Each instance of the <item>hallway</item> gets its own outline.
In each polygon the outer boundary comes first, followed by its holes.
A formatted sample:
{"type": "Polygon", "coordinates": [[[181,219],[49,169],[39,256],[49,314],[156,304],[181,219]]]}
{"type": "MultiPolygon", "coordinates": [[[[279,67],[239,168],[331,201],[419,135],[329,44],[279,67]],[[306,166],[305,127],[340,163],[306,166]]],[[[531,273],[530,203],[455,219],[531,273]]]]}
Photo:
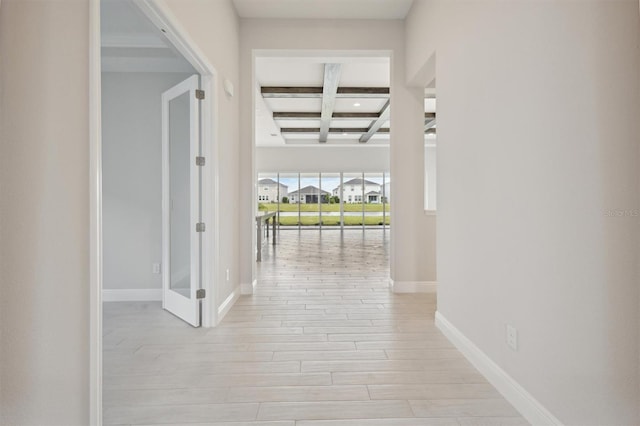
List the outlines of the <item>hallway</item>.
{"type": "Polygon", "coordinates": [[[254,296],[242,296],[216,329],[194,329],[161,309],[159,303],[105,303],[104,352],[104,421],[108,425],[205,423],[209,425],[334,426],[357,425],[526,425],[525,421],[435,328],[433,318],[437,302],[434,294],[393,295],[388,290],[389,233],[378,230],[365,232],[307,231],[281,231],[277,247],[265,246],[262,263],[257,266],[258,285],[254,296]]]}

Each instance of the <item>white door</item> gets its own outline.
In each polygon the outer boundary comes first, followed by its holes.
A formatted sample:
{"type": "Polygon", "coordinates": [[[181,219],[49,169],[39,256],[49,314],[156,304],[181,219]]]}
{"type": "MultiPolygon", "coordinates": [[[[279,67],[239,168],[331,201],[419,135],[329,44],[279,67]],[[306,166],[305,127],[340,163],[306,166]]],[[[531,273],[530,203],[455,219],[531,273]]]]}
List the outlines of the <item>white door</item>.
{"type": "Polygon", "coordinates": [[[201,323],[201,309],[200,298],[204,293],[200,292],[201,282],[201,237],[204,226],[201,222],[201,168],[195,163],[200,155],[200,110],[197,95],[199,87],[199,75],[194,75],[163,93],[162,98],[162,153],[163,169],[162,174],[163,202],[163,308],[197,328],[201,323]]]}

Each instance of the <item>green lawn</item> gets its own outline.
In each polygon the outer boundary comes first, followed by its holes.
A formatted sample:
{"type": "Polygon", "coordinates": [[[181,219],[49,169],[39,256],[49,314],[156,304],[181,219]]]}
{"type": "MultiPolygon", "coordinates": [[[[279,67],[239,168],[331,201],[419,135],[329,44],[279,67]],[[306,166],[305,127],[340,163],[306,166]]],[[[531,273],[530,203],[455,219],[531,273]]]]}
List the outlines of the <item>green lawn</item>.
{"type": "MultiPolygon", "coordinates": [[[[280,212],[297,212],[300,207],[300,212],[319,212],[318,204],[286,204],[280,203],[280,212]]],[[[362,211],[362,203],[344,203],[344,211],[349,212],[358,212],[362,211]]],[[[278,207],[278,203],[259,203],[259,211],[277,211],[278,207]]],[[[368,212],[383,212],[383,204],[364,204],[364,210],[368,212]]],[[[340,204],[321,204],[323,212],[340,212],[340,204]]],[[[390,204],[385,204],[386,211],[390,211],[390,204]]]]}
{"type": "MultiPolygon", "coordinates": [[[[299,218],[302,226],[319,226],[319,217],[303,217],[299,218]]],[[[298,226],[298,217],[280,217],[280,224],[283,226],[298,226]]],[[[340,222],[340,217],[322,217],[322,224],[325,226],[339,226],[340,222]]],[[[345,226],[355,226],[362,225],[362,217],[344,217],[345,226]]],[[[365,225],[382,225],[383,220],[382,216],[378,217],[365,217],[365,225]]],[[[390,226],[390,217],[386,217],[386,224],[390,226]]]]}

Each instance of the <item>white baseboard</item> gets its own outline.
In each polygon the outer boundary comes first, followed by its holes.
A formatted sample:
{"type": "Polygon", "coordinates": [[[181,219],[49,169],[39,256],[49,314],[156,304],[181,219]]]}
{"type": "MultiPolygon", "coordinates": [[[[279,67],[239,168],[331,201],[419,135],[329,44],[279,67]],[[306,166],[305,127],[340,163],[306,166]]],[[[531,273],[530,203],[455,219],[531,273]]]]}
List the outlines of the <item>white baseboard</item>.
{"type": "Polygon", "coordinates": [[[253,294],[255,288],[257,284],[257,280],[252,280],[254,281],[250,284],[241,284],[241,294],[245,295],[249,295],[253,294]]]}
{"type": "Polygon", "coordinates": [[[218,308],[217,315],[217,322],[220,323],[224,317],[229,311],[233,306],[240,296],[239,288],[236,287],[227,298],[218,308]]]}
{"type": "Polygon", "coordinates": [[[162,289],[102,289],[102,302],[114,302],[137,301],[162,301],[162,289]]]}
{"type": "Polygon", "coordinates": [[[437,282],[433,281],[395,281],[390,278],[389,283],[390,287],[393,293],[435,293],[437,290],[437,282]]]}
{"type": "Polygon", "coordinates": [[[435,318],[436,325],[443,333],[499,392],[514,406],[527,421],[534,425],[542,425],[559,426],[563,424],[528,392],[491,359],[441,314],[436,311],[435,318]]]}

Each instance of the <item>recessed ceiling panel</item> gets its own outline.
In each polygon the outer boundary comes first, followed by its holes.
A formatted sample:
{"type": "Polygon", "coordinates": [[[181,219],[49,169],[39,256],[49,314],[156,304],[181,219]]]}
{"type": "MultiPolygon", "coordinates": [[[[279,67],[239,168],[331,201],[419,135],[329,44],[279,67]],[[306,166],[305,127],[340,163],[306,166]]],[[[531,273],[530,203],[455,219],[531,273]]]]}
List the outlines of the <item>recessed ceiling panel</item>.
{"type": "Polygon", "coordinates": [[[276,124],[281,128],[320,128],[320,120],[276,120],[276,124]]]}
{"type": "Polygon", "coordinates": [[[335,104],[335,112],[379,112],[388,100],[386,99],[353,99],[337,98],[335,104]]]}
{"type": "Polygon", "coordinates": [[[336,128],[368,128],[371,124],[373,120],[331,120],[331,127],[336,128]]]}
{"type": "Polygon", "coordinates": [[[315,112],[320,111],[322,103],[321,98],[269,98],[264,101],[272,111],[277,112],[315,112]]]}

